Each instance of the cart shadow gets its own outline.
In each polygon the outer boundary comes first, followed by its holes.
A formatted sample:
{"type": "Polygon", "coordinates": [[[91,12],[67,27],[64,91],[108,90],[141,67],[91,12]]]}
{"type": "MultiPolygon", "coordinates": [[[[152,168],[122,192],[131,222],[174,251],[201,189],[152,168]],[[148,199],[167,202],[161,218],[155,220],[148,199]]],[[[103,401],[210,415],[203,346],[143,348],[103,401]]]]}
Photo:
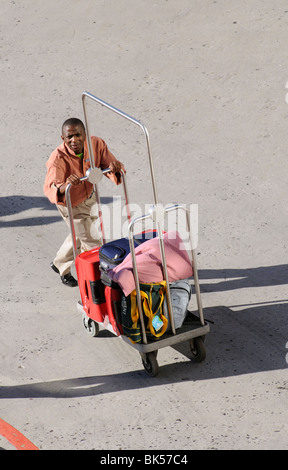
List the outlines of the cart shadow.
{"type": "Polygon", "coordinates": [[[288,264],[281,264],[283,265],[263,266],[255,268],[237,269],[222,269],[216,270],[212,269],[202,270],[199,269],[199,277],[201,284],[201,292],[215,292],[254,287],[262,287],[288,284],[288,264]],[[214,281],[209,283],[209,279],[214,281]]]}
{"type": "Polygon", "coordinates": [[[288,303],[277,303],[270,305],[258,306],[235,312],[224,306],[208,308],[206,312],[207,318],[213,317],[213,334],[206,335],[205,340],[207,354],[206,361],[197,364],[193,359],[187,342],[179,343],[172,348],[177,356],[174,363],[167,363],[166,347],[158,351],[159,374],[155,377],[149,377],[143,368],[139,354],[135,350],[135,355],[139,362],[139,367],[132,371],[113,374],[74,378],[14,386],[0,386],[0,399],[39,398],[64,398],[87,397],[110,393],[116,393],[188,381],[190,382],[214,379],[288,368],[287,361],[288,336],[287,321],[288,303]]]}
{"type": "MultiPolygon", "coordinates": [[[[174,363],[167,363],[166,348],[160,349],[158,354],[159,374],[153,378],[148,376],[142,366],[141,359],[137,350],[134,356],[138,356],[139,366],[133,371],[87,377],[83,377],[14,386],[0,386],[0,399],[33,398],[66,398],[96,396],[102,394],[141,389],[186,381],[208,380],[261,372],[285,369],[288,367],[288,299],[276,301],[234,306],[230,308],[226,306],[217,306],[204,309],[205,319],[213,322],[210,333],[206,335],[205,340],[207,356],[205,361],[201,363],[194,363],[188,342],[176,344],[172,348],[177,356],[174,363]]],[[[217,283],[205,284],[205,290],[209,292],[247,287],[280,285],[287,284],[287,264],[249,269],[209,270],[199,271],[201,279],[224,279],[217,283]]]]}
{"type": "MultiPolygon", "coordinates": [[[[200,364],[193,373],[195,380],[224,377],[255,373],[273,370],[280,370],[288,367],[287,353],[288,343],[288,324],[287,320],[288,310],[288,300],[247,306],[241,310],[233,310],[225,306],[210,307],[204,310],[205,319],[213,319],[211,330],[212,334],[208,334],[205,338],[207,355],[205,363],[200,364]]],[[[188,357],[189,353],[187,344],[181,343],[174,348],[188,357]]]]}

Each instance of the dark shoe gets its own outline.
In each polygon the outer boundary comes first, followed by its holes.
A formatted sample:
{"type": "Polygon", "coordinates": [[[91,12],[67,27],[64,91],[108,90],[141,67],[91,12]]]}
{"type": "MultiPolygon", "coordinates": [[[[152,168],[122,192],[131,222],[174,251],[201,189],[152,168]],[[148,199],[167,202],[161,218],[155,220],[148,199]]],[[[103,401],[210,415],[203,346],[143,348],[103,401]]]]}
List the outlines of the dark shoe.
{"type": "Polygon", "coordinates": [[[54,271],[55,272],[58,274],[60,274],[58,269],[53,263],[52,261],[50,264],[50,266],[54,271]]]}
{"type": "MultiPolygon", "coordinates": [[[[61,278],[62,283],[70,287],[74,287],[78,285],[78,283],[76,279],[70,273],[67,274],[63,276],[60,276],[61,278]]],[[[52,261],[50,264],[50,266],[57,274],[61,274],[60,273],[58,269],[54,264],[52,261]]]]}
{"type": "Polygon", "coordinates": [[[74,287],[78,285],[78,283],[76,279],[69,273],[61,277],[61,280],[63,284],[68,286],[70,287],[74,287]]]}

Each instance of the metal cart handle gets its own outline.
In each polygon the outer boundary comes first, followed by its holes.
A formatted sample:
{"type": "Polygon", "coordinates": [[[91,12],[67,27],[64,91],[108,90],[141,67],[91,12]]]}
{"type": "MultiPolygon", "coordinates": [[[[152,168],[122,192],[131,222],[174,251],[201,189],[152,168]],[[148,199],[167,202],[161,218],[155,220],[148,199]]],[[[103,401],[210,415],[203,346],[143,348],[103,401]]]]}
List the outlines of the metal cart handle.
{"type": "Polygon", "coordinates": [[[153,164],[152,159],[150,141],[148,131],[145,125],[138,120],[134,118],[120,110],[88,92],[82,92],[82,100],[85,123],[87,136],[88,146],[90,157],[91,167],[92,169],[95,165],[92,157],[93,153],[92,151],[91,136],[88,121],[86,101],[88,98],[97,103],[105,107],[120,116],[126,119],[135,124],[141,128],[144,134],[146,141],[151,177],[153,192],[154,199],[154,203],[157,204],[158,200],[155,180],[153,164]]]}
{"type": "MultiPolygon", "coordinates": [[[[92,144],[87,115],[86,100],[88,98],[97,103],[107,108],[113,112],[135,124],[141,128],[145,136],[148,153],[154,201],[154,207],[150,216],[157,226],[163,267],[164,267],[164,277],[167,283],[167,298],[168,310],[171,322],[172,330],[173,334],[176,334],[173,320],[172,307],[169,284],[164,245],[162,234],[162,221],[166,211],[162,206],[158,204],[158,200],[155,181],[151,152],[149,136],[148,132],[144,124],[88,92],[82,92],[82,100],[86,129],[91,170],[91,172],[80,180],[90,179],[93,184],[97,202],[103,240],[104,242],[104,236],[101,210],[99,210],[100,206],[100,199],[98,193],[97,184],[105,173],[111,171],[108,169],[102,171],[98,169],[98,173],[95,177],[96,183],[93,183],[95,164],[93,157],[92,144]],[[100,175],[99,171],[103,173],[100,175]]],[[[141,304],[139,280],[136,263],[134,245],[132,242],[132,230],[135,220],[131,222],[125,177],[124,172],[122,172],[124,190],[128,217],[130,222],[129,231],[129,239],[131,250],[133,265],[133,269],[136,286],[137,297],[143,337],[144,343],[148,343],[143,322],[143,314],[141,304]]],[[[192,255],[192,262],[194,270],[194,276],[196,283],[196,291],[201,323],[204,324],[204,320],[201,301],[195,253],[191,237],[190,226],[189,227],[192,255]]],[[[77,257],[77,249],[70,197],[70,185],[66,187],[67,198],[67,205],[69,213],[73,243],[74,256],[77,257]]],[[[167,210],[170,210],[181,208],[181,206],[175,206],[167,210]]],[[[189,224],[188,215],[187,222],[189,224]]]]}

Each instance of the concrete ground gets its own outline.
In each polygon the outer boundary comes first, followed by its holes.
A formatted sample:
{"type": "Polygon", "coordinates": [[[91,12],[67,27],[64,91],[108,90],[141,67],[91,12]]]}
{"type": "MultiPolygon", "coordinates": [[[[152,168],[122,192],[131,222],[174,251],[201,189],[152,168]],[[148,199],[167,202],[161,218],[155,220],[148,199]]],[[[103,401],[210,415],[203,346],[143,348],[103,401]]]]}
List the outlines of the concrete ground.
{"type": "MultiPolygon", "coordinates": [[[[116,0],[52,0],[48,2],[8,0],[2,4],[0,41],[2,52],[1,74],[2,136],[0,219],[1,272],[0,347],[0,417],[18,430],[41,450],[106,450],[283,449],[288,449],[287,407],[288,377],[287,277],[287,141],[288,91],[287,32],[288,10],[287,1],[233,0],[116,0]],[[55,209],[43,195],[45,163],[51,153],[60,143],[62,121],[71,116],[83,117],[81,93],[88,91],[143,122],[149,130],[160,203],[199,204],[199,237],[197,257],[205,317],[210,321],[210,331],[205,340],[207,358],[202,364],[193,363],[187,343],[159,350],[159,376],[152,378],[145,374],[138,351],[104,330],[94,339],[85,333],[77,307],[80,291],[63,286],[49,265],[68,230],[55,209]]],[[[91,132],[104,138],[115,155],[126,164],[130,199],[141,205],[152,203],[144,141],[139,130],[101,107],[90,105],[91,132]]],[[[120,192],[106,181],[100,193],[105,203],[120,192]]],[[[0,435],[0,448],[14,449],[13,445],[0,435]]]]}

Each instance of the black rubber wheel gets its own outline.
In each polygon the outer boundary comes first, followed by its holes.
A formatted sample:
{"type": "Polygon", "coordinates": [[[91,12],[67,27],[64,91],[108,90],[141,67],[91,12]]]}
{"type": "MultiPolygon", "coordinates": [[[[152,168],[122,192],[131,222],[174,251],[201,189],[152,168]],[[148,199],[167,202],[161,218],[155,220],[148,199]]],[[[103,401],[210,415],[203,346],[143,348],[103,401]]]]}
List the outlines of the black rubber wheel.
{"type": "Polygon", "coordinates": [[[156,354],[154,352],[150,352],[145,355],[146,356],[144,360],[144,358],[142,358],[142,362],[145,370],[151,377],[153,377],[157,375],[159,370],[158,363],[156,358],[156,354]]]}
{"type": "Polygon", "coordinates": [[[206,349],[204,345],[204,342],[202,337],[197,337],[190,340],[189,344],[191,352],[192,352],[193,358],[195,361],[200,362],[204,361],[206,357],[206,349]]]}
{"type": "Polygon", "coordinates": [[[85,329],[86,332],[91,336],[96,337],[99,333],[99,327],[98,323],[97,323],[88,317],[87,315],[83,314],[82,319],[83,325],[85,329]]]}

